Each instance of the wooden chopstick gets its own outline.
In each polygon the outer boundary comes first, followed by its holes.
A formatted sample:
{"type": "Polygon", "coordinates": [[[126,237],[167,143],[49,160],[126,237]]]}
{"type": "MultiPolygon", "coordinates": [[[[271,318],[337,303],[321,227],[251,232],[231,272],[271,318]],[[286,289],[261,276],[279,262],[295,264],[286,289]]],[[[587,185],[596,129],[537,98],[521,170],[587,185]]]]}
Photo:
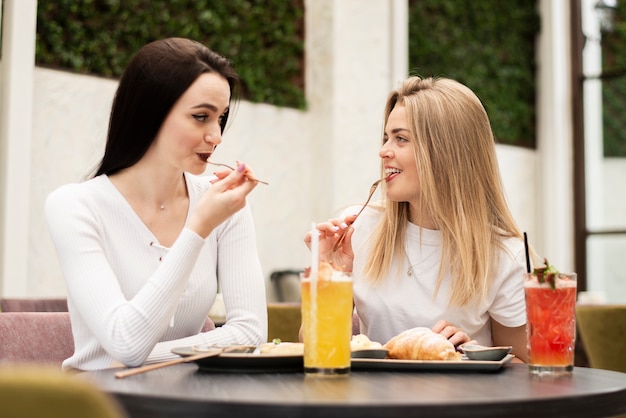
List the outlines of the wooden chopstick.
{"type": "Polygon", "coordinates": [[[129,369],[115,373],[115,378],[123,378],[134,375],[177,364],[195,361],[201,359],[220,355],[226,348],[215,348],[215,349],[197,354],[163,362],[151,364],[144,366],[129,369]]]}

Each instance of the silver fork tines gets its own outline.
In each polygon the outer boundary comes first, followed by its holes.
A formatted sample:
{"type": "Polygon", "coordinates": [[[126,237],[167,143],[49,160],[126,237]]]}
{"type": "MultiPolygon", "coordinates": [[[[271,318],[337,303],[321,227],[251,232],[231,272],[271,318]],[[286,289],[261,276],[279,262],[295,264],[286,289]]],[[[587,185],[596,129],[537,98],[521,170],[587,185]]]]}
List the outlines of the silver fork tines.
{"type": "MultiPolygon", "coordinates": [[[[226,164],[221,163],[217,163],[210,160],[207,160],[207,163],[213,165],[217,166],[221,166],[227,168],[231,170],[235,170],[234,168],[226,164]]],[[[265,181],[260,180],[250,176],[246,176],[247,179],[251,181],[253,181],[267,185],[269,185],[269,183],[265,181]]]]}

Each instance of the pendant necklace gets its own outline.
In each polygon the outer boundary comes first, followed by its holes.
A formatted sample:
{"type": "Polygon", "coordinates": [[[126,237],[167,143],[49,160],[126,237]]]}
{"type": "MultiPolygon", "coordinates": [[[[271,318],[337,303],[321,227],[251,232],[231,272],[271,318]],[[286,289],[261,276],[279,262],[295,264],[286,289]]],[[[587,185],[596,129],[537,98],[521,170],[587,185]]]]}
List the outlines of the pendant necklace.
{"type": "Polygon", "coordinates": [[[407,262],[407,263],[409,266],[406,273],[408,276],[412,276],[413,274],[413,266],[414,266],[420,263],[412,264],[408,254],[408,250],[406,248],[405,250],[405,254],[407,262]]]}
{"type": "Polygon", "coordinates": [[[412,276],[414,272],[414,267],[416,267],[420,265],[434,254],[437,252],[436,248],[431,251],[431,252],[416,263],[412,263],[412,262],[409,256],[408,245],[405,249],[405,254],[408,266],[406,273],[408,276],[412,276]]]}
{"type": "MultiPolygon", "coordinates": [[[[412,276],[413,274],[413,266],[416,264],[412,265],[411,266],[411,261],[408,256],[408,253],[406,256],[409,266],[407,270],[407,274],[408,276],[412,276]]],[[[417,264],[419,264],[418,262],[417,264]]]]}

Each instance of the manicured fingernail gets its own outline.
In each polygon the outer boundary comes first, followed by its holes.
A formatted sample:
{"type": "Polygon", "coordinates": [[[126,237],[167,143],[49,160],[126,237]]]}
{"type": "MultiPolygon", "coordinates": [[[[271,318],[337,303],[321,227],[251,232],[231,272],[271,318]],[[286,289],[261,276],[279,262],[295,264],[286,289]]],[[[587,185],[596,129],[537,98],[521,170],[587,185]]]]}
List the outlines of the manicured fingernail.
{"type": "Polygon", "coordinates": [[[341,226],[342,229],[345,229],[349,226],[344,222],[342,222],[340,226],[341,226]]]}
{"type": "Polygon", "coordinates": [[[336,232],[337,231],[340,229],[338,226],[334,226],[333,225],[332,230],[336,232]]]}
{"type": "Polygon", "coordinates": [[[240,173],[244,171],[246,167],[245,163],[239,163],[237,167],[237,171],[240,173]]]}

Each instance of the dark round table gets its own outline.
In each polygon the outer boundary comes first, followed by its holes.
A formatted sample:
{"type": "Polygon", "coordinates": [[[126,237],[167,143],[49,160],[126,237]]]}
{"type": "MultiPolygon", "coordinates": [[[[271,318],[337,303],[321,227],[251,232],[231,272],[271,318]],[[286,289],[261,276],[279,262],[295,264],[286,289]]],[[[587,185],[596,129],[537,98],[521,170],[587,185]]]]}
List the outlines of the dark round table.
{"type": "Polygon", "coordinates": [[[571,376],[557,379],[539,378],[529,374],[526,364],[510,364],[495,372],[401,371],[353,371],[348,378],[310,378],[301,373],[209,373],[199,370],[196,364],[180,364],[117,380],[112,370],[81,373],[79,377],[91,379],[98,386],[118,399],[131,417],[284,417],[362,418],[373,417],[467,417],[471,416],[492,417],[592,417],[613,416],[626,412],[626,374],[604,370],[576,367],[571,376]]]}

